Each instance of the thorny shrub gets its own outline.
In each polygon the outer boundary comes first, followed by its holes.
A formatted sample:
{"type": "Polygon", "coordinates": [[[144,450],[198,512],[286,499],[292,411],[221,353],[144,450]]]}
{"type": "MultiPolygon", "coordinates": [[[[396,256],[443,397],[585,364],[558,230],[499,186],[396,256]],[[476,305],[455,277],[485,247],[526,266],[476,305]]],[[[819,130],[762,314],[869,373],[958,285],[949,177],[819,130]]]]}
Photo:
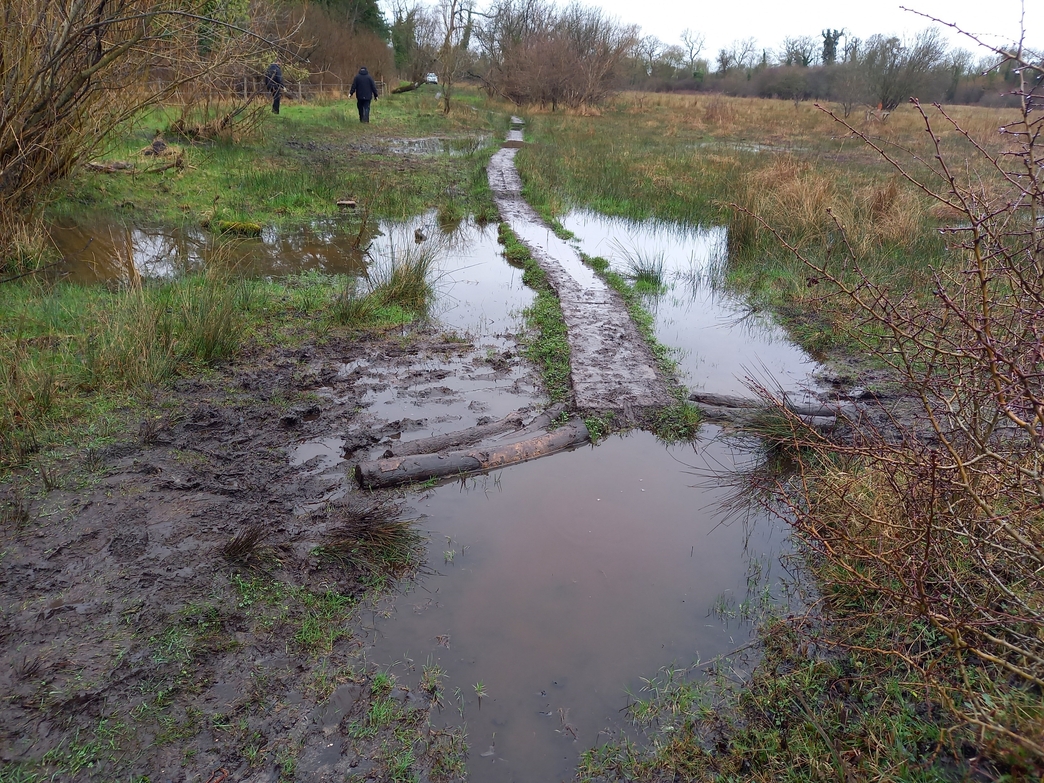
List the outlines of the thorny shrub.
{"type": "Polygon", "coordinates": [[[836,631],[848,644],[902,658],[956,721],[974,729],[986,754],[1016,770],[1044,771],[1044,442],[1044,154],[1042,150],[1044,74],[1037,57],[1020,50],[1002,53],[1021,73],[1022,110],[998,131],[1007,142],[1000,153],[992,151],[940,106],[928,109],[913,101],[935,149],[932,157],[897,151],[834,117],[893,165],[898,175],[957,218],[944,232],[950,243],[949,263],[932,269],[932,293],[928,298],[897,290],[861,271],[859,246],[849,241],[840,218],[832,216],[848,250],[838,259],[817,260],[761,220],[855,316],[850,337],[895,372],[902,395],[915,403],[916,415],[893,416],[885,423],[858,425],[850,441],[832,443],[780,406],[780,415],[790,417],[796,472],[772,479],[767,487],[814,554],[828,612],[839,595],[846,605],[832,607],[857,626],[862,616],[868,629],[883,616],[910,631],[869,640],[850,627],[836,631]],[[954,129],[965,138],[966,159],[941,149],[939,128],[954,129]],[[968,172],[990,170],[988,181],[968,172]]]}

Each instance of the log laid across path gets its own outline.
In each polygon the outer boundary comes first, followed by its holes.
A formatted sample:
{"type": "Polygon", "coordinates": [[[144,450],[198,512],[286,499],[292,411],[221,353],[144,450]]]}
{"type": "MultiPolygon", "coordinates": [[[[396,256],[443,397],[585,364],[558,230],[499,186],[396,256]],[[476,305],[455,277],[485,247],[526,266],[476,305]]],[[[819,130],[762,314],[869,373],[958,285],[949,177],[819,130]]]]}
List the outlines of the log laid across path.
{"type": "Polygon", "coordinates": [[[559,452],[589,442],[590,436],[583,420],[575,419],[559,428],[519,442],[498,446],[443,453],[436,453],[380,459],[359,463],[355,470],[355,478],[364,489],[378,489],[423,482],[433,478],[461,476],[503,467],[559,452]]]}
{"type": "MultiPolygon", "coordinates": [[[[719,423],[723,422],[743,426],[755,423],[761,414],[770,409],[770,405],[760,399],[718,394],[710,392],[697,391],[689,394],[689,400],[695,403],[700,410],[705,420],[719,423]]],[[[793,399],[784,394],[782,400],[783,406],[799,417],[807,424],[818,429],[829,429],[835,426],[839,417],[845,419],[857,419],[859,414],[858,408],[850,403],[842,403],[831,405],[811,400],[801,401],[793,399]]]]}

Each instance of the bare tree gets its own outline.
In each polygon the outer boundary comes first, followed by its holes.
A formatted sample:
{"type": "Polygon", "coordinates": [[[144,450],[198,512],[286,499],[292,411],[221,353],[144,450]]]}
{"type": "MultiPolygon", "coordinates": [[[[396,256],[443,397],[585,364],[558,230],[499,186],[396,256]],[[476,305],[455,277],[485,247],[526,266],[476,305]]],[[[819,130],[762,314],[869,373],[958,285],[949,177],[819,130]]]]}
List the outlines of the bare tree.
{"type": "Polygon", "coordinates": [[[42,187],[68,174],[79,163],[96,152],[113,127],[147,106],[172,95],[179,87],[218,74],[223,79],[257,73],[274,46],[254,29],[248,13],[219,19],[202,14],[203,4],[162,4],[156,0],[120,0],[90,4],[85,0],[57,3],[47,0],[5,0],[0,27],[0,78],[3,94],[0,104],[0,213],[7,219],[31,208],[42,187]]]}
{"type": "Polygon", "coordinates": [[[946,48],[938,29],[930,28],[921,32],[912,40],[904,40],[896,37],[874,36],[867,41],[860,62],[865,72],[870,98],[887,111],[893,110],[901,103],[918,93],[925,85],[928,77],[944,60],[946,48]]]}
{"type": "Polygon", "coordinates": [[[654,36],[650,35],[648,36],[643,36],[636,41],[633,48],[635,58],[639,63],[643,72],[646,76],[651,75],[655,61],[664,47],[663,41],[654,36]]]}
{"type": "MultiPolygon", "coordinates": [[[[886,146],[836,116],[843,126],[894,167],[897,176],[949,214],[950,257],[929,272],[930,286],[921,296],[871,275],[849,241],[850,229],[835,218],[838,253],[814,258],[774,232],[806,265],[816,284],[830,289],[821,306],[836,307],[841,328],[877,362],[892,369],[901,394],[916,410],[911,416],[891,414],[860,423],[845,442],[829,442],[779,407],[793,433],[794,471],[770,485],[799,534],[826,565],[824,595],[844,594],[848,606],[870,607],[867,614],[841,611],[849,623],[874,628],[877,617],[912,632],[875,635],[872,653],[895,656],[924,682],[926,696],[974,729],[988,759],[1009,760],[1028,778],[1038,779],[1044,767],[1044,725],[1040,720],[1040,692],[1044,684],[1044,535],[1040,514],[1044,503],[1044,244],[1043,117],[1032,108],[1044,76],[1040,58],[1019,46],[993,50],[1014,75],[1020,106],[992,139],[980,139],[940,106],[930,110],[913,101],[928,139],[925,154],[886,146]]],[[[883,47],[892,58],[914,57],[894,41],[870,41],[869,50],[883,47]]],[[[928,37],[915,67],[937,60],[935,39],[928,37]]]]}
{"type": "Polygon", "coordinates": [[[475,35],[488,66],[484,79],[489,90],[520,104],[532,102],[557,108],[561,104],[575,107],[600,101],[609,92],[626,55],[632,51],[637,40],[637,28],[621,27],[599,9],[573,4],[560,11],[540,0],[500,0],[485,16],[475,35]]]}
{"type": "Polygon", "coordinates": [[[681,39],[684,51],[688,61],[689,76],[695,73],[697,62],[705,44],[705,35],[686,28],[681,34],[681,39]]]}
{"type": "Polygon", "coordinates": [[[819,41],[811,36],[799,36],[784,38],[781,60],[783,65],[792,66],[808,67],[816,63],[820,47],[819,41]]]}
{"type": "Polygon", "coordinates": [[[471,38],[474,28],[474,0],[440,0],[437,9],[437,17],[442,38],[438,56],[440,70],[443,111],[446,115],[450,112],[452,91],[455,78],[462,69],[466,61],[471,38]]]}

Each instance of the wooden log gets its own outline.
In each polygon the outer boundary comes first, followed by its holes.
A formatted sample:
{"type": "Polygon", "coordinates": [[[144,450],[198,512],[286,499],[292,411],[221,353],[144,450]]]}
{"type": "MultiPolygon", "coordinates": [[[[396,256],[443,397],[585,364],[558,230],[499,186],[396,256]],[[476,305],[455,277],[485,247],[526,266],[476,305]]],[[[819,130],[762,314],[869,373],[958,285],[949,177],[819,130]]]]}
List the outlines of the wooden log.
{"type": "Polygon", "coordinates": [[[432,479],[482,472],[553,454],[588,442],[591,438],[582,420],[575,418],[561,428],[526,440],[493,448],[453,452],[442,454],[425,454],[368,461],[357,464],[354,473],[361,487],[369,489],[384,488],[422,482],[432,479]]]}
{"type": "MultiPolygon", "coordinates": [[[[713,423],[725,423],[744,428],[756,428],[759,418],[770,409],[766,407],[757,408],[747,407],[730,407],[710,405],[703,403],[696,403],[704,420],[713,423]]],[[[829,430],[836,426],[837,416],[807,415],[797,414],[804,423],[816,429],[829,430]]]]}
{"type": "MultiPolygon", "coordinates": [[[[850,403],[841,403],[834,405],[815,402],[797,402],[784,395],[783,404],[790,411],[802,417],[824,417],[835,418],[839,415],[851,418],[858,415],[858,408],[850,403]]],[[[689,400],[697,403],[699,407],[708,406],[725,409],[765,409],[770,407],[765,401],[760,399],[718,394],[710,392],[697,391],[690,393],[689,400]]]]}
{"type": "Polygon", "coordinates": [[[393,446],[384,454],[384,458],[399,457],[420,454],[428,454],[471,445],[477,443],[486,438],[522,428],[524,415],[519,411],[514,411],[500,420],[454,432],[400,443],[393,446]]]}

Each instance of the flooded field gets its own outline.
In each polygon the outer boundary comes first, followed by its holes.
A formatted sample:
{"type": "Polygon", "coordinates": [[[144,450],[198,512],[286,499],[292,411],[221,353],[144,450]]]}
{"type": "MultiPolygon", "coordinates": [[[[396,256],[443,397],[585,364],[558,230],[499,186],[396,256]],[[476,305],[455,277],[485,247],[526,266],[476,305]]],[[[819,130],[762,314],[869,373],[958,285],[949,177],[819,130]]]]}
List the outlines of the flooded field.
{"type": "MultiPolygon", "coordinates": [[[[570,779],[580,752],[628,729],[623,710],[644,682],[664,666],[688,667],[745,645],[753,630],[747,619],[761,602],[778,600],[778,557],[786,548],[786,530],[756,512],[727,519],[722,506],[732,493],[731,476],[757,461],[758,455],[720,440],[718,428],[707,426],[697,443],[667,447],[643,431],[609,439],[599,445],[432,489],[413,504],[430,539],[429,557],[435,571],[404,595],[390,598],[375,616],[366,657],[371,664],[416,687],[425,666],[445,670],[448,690],[440,717],[447,724],[466,724],[471,745],[470,772],[473,781],[549,781],[570,779]]],[[[604,256],[621,266],[619,249],[634,245],[663,254],[668,289],[648,303],[656,315],[658,338],[676,348],[688,384],[729,393],[743,390],[743,374],[770,377],[789,390],[808,385],[813,362],[767,320],[740,318],[742,305],[711,286],[708,272],[724,234],[608,220],[589,213],[573,213],[566,219],[585,252],[604,256]]],[[[512,290],[517,281],[510,267],[497,259],[477,260],[454,286],[476,293],[512,290]],[[482,268],[482,281],[465,279],[482,268]]],[[[381,400],[393,417],[420,415],[412,400],[397,395],[381,400]]],[[[472,332],[475,314],[462,305],[454,327],[472,332]]],[[[474,400],[489,400],[489,390],[474,389],[474,400]]],[[[498,396],[508,409],[513,396],[498,396]]]]}
{"type": "MultiPolygon", "coordinates": [[[[444,485],[406,498],[429,542],[429,574],[380,604],[363,628],[362,662],[416,688],[425,667],[441,667],[447,687],[437,722],[468,727],[471,781],[534,783],[570,779],[580,752],[629,730],[624,709],[646,680],[666,666],[690,667],[746,645],[758,607],[781,599],[778,558],[787,548],[786,530],[756,511],[726,513],[736,475],[760,459],[754,444],[738,444],[710,425],[694,443],[667,447],[645,432],[610,437],[596,445],[444,485]]],[[[237,268],[247,274],[278,275],[310,269],[359,275],[420,235],[439,246],[432,321],[456,350],[427,349],[383,359],[370,353],[302,366],[320,403],[314,416],[304,412],[296,440],[284,452],[296,485],[287,504],[299,520],[358,490],[347,473],[358,460],[378,457],[388,444],[453,431],[520,410],[533,414],[543,402],[530,366],[519,359],[520,314],[534,296],[500,254],[495,228],[464,222],[455,232],[441,233],[432,214],[408,222],[381,224],[362,255],[339,232],[318,226],[301,233],[230,243],[221,253],[237,253],[237,268]]],[[[636,248],[661,258],[666,286],[648,301],[660,340],[677,350],[684,384],[723,393],[741,392],[748,373],[789,390],[808,385],[813,363],[769,321],[747,316],[741,304],[713,284],[711,271],[724,236],[721,231],[682,230],[653,222],[632,223],[574,211],[564,221],[585,253],[606,257],[622,273],[636,248]]],[[[90,260],[69,267],[73,279],[121,279],[129,263],[144,276],[165,276],[211,262],[212,241],[192,231],[168,233],[95,227],[90,260]]],[[[307,740],[298,765],[299,779],[341,779],[348,765],[346,746],[326,734],[307,740]]],[[[335,726],[358,697],[358,687],[345,685],[315,712],[315,725],[335,726]]],[[[83,247],[90,235],[68,227],[54,230],[66,248],[83,247]]]]}

